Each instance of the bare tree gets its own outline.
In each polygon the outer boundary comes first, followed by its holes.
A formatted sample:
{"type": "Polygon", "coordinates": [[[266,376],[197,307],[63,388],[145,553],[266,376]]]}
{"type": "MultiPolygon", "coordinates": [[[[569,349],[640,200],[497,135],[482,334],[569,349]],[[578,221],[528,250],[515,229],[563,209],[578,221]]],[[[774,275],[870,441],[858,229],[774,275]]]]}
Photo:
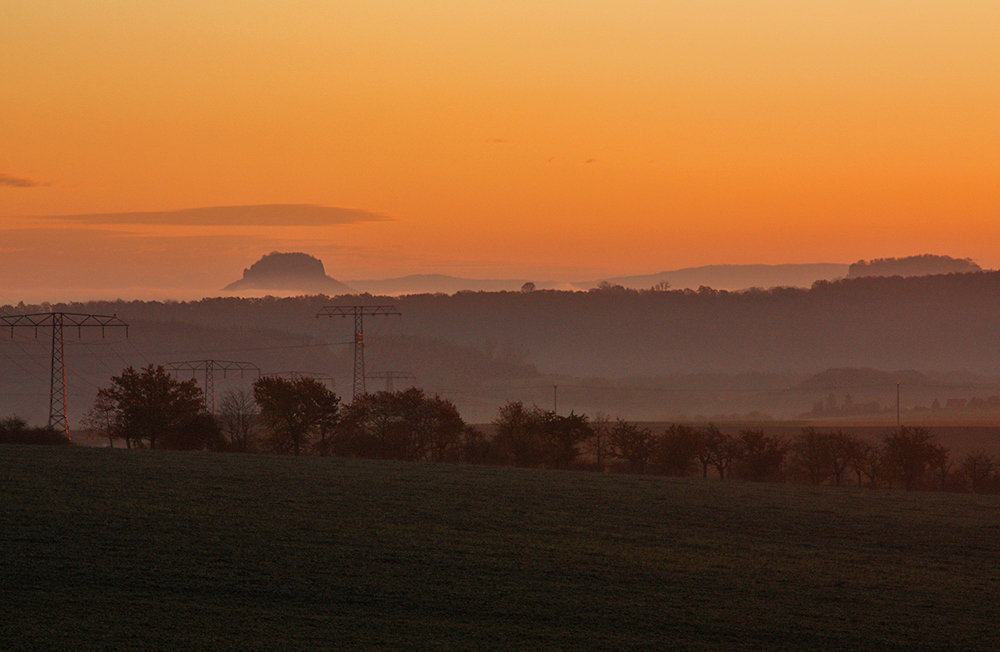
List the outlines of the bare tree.
{"type": "Polygon", "coordinates": [[[985,493],[990,490],[990,484],[997,466],[997,460],[993,457],[984,452],[974,452],[969,454],[961,461],[960,468],[968,483],[971,490],[975,493],[985,493]]]}
{"type": "Polygon", "coordinates": [[[611,454],[609,436],[611,429],[611,418],[605,413],[599,410],[590,422],[592,434],[586,443],[586,448],[593,458],[598,471],[604,471],[607,458],[611,454]]]}
{"type": "Polygon", "coordinates": [[[625,462],[627,471],[635,473],[644,473],[650,458],[653,453],[655,440],[649,428],[639,428],[637,424],[618,419],[609,435],[610,445],[614,455],[625,462]]]}
{"type": "Polygon", "coordinates": [[[929,453],[929,467],[939,484],[941,490],[945,489],[952,470],[954,466],[954,462],[951,458],[949,450],[939,443],[933,441],[929,453]]]}
{"type": "Polygon", "coordinates": [[[831,452],[831,470],[833,474],[835,486],[841,486],[844,475],[854,459],[860,455],[864,444],[856,437],[839,430],[830,438],[831,452]]]}
{"type": "MultiPolygon", "coordinates": [[[[94,403],[85,415],[82,421],[84,428],[90,429],[95,435],[108,438],[108,447],[113,447],[115,439],[119,438],[120,427],[115,403],[107,393],[98,393],[94,403]]],[[[130,442],[126,440],[127,447],[130,442]]]]}
{"type": "Polygon", "coordinates": [[[228,445],[234,450],[243,452],[253,450],[256,446],[259,428],[259,422],[260,412],[252,391],[245,388],[227,390],[223,395],[220,402],[217,418],[228,445]]]}
{"type": "Polygon", "coordinates": [[[725,479],[730,472],[739,454],[739,444],[736,439],[723,433],[714,424],[709,424],[705,434],[705,446],[699,455],[699,459],[703,466],[703,477],[707,477],[707,470],[709,466],[714,467],[720,479],[725,479]]]}
{"type": "Polygon", "coordinates": [[[830,475],[833,470],[835,460],[832,435],[818,432],[815,428],[809,427],[802,429],[799,435],[794,438],[791,445],[791,465],[793,470],[808,480],[809,484],[818,485],[824,482],[830,475]]]}
{"type": "Polygon", "coordinates": [[[880,447],[871,443],[859,441],[858,445],[848,465],[857,475],[858,486],[864,486],[864,479],[867,478],[869,485],[874,488],[887,475],[886,468],[885,451],[880,447]]]}
{"type": "Polygon", "coordinates": [[[782,479],[784,468],[785,459],[789,446],[785,440],[775,435],[767,435],[760,429],[745,429],[740,432],[739,442],[740,452],[737,463],[737,472],[740,478],[752,481],[777,481],[782,479]]]}

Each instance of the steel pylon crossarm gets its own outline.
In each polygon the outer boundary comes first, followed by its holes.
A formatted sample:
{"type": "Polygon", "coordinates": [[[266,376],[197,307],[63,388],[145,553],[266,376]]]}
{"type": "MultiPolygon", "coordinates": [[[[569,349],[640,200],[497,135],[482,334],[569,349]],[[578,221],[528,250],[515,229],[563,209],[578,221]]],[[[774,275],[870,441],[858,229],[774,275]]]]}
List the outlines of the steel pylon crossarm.
{"type": "Polygon", "coordinates": [[[255,372],[259,378],[261,373],[259,366],[255,364],[247,362],[216,360],[196,360],[192,361],[171,362],[164,366],[166,371],[177,372],[183,371],[200,372],[205,373],[205,380],[204,391],[210,412],[215,415],[215,404],[214,375],[216,371],[222,371],[224,379],[229,372],[255,372]]]}
{"type": "Polygon", "coordinates": [[[366,393],[366,384],[364,352],[363,317],[368,316],[388,316],[392,315],[401,316],[401,314],[395,306],[386,304],[378,305],[326,306],[317,313],[317,317],[332,317],[339,316],[345,318],[349,316],[354,317],[354,361],[353,384],[353,396],[357,397],[366,393]]]}
{"type": "Polygon", "coordinates": [[[0,326],[10,329],[11,338],[17,329],[32,329],[36,338],[40,329],[51,328],[50,406],[49,427],[70,434],[67,412],[67,396],[64,336],[65,328],[76,328],[78,337],[82,337],[83,329],[100,329],[103,338],[108,328],[124,328],[128,338],[128,324],[115,316],[62,312],[0,315],[0,326]]]}

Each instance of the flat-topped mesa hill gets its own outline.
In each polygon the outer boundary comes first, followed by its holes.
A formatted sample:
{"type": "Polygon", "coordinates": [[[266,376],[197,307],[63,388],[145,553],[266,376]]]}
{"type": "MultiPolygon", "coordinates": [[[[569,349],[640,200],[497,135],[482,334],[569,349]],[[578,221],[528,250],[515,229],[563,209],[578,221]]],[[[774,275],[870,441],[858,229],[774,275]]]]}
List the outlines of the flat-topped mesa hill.
{"type": "Polygon", "coordinates": [[[226,286],[222,291],[235,293],[265,291],[296,292],[334,295],[354,293],[353,289],[327,275],[322,261],[305,253],[285,253],[273,252],[264,256],[249,268],[244,270],[242,279],[226,286]]]}

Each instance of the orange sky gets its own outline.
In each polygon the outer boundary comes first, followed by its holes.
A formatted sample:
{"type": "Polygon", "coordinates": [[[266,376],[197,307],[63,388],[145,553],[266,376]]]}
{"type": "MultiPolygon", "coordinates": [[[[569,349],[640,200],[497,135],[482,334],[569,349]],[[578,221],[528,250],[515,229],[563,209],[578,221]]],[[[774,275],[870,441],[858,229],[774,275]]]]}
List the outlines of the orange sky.
{"type": "Polygon", "coordinates": [[[848,262],[864,258],[932,253],[971,257],[985,267],[1000,267],[1000,5],[995,0],[894,2],[874,0],[631,2],[548,0],[309,1],[243,0],[4,0],[0,9],[0,301],[114,291],[160,297],[217,290],[268,251],[305,251],[323,259],[330,274],[343,280],[431,272],[468,276],[579,280],[719,263],[848,262]],[[301,204],[352,209],[356,219],[238,218],[219,225],[178,220],[179,209],[262,204],[301,204]],[[118,218],[58,219],[54,216],[154,212],[131,223],[118,218]]]}

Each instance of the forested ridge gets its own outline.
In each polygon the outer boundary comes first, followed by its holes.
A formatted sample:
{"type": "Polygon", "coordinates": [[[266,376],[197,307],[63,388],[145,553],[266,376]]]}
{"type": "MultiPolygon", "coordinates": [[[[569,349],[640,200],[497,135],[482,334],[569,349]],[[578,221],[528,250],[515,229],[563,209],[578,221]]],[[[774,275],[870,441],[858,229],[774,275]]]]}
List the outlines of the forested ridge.
{"type": "MultiPolygon", "coordinates": [[[[543,372],[610,377],[702,372],[783,371],[813,372],[830,367],[865,366],[886,369],[967,369],[988,374],[1000,370],[995,336],[1000,330],[1000,271],[916,277],[868,277],[816,283],[809,289],[790,288],[758,289],[734,292],[713,290],[643,291],[610,286],[586,292],[543,290],[528,292],[462,292],[452,295],[412,295],[387,299],[368,295],[246,299],[214,298],[191,302],[94,302],[59,306],[52,309],[114,314],[127,319],[274,330],[338,340],[351,340],[350,324],[343,320],[316,319],[315,315],[325,304],[392,303],[404,316],[375,332],[437,340],[479,347],[505,344],[525,353],[525,360],[543,372]]],[[[41,307],[6,306],[7,312],[41,307]]]]}
{"type": "MultiPolygon", "coordinates": [[[[469,421],[486,421],[506,399],[552,405],[556,383],[566,409],[614,414],[639,419],[683,419],[687,417],[759,413],[792,417],[806,413],[828,392],[782,394],[813,373],[832,368],[911,369],[945,378],[952,372],[969,372],[988,382],[1000,372],[997,339],[1000,328],[1000,271],[918,277],[868,277],[816,283],[810,289],[780,288],[739,291],[695,290],[632,290],[608,284],[591,291],[469,292],[383,297],[367,295],[203,299],[191,302],[113,302],[1,307],[6,314],[54,310],[117,315],[132,326],[128,340],[68,341],[71,403],[89,405],[97,389],[127,366],[210,358],[254,362],[264,374],[294,371],[323,373],[336,377],[338,393],[350,395],[353,319],[316,317],[325,305],[392,304],[403,316],[365,319],[368,372],[401,371],[415,375],[418,386],[453,399],[469,421]]],[[[48,401],[48,339],[20,332],[0,346],[5,411],[37,421],[48,401]]],[[[903,396],[904,410],[959,396],[971,399],[1000,393],[994,386],[965,391],[937,390],[903,396]]],[[[856,404],[894,402],[895,387],[875,391],[848,386],[834,389],[840,402],[850,393],[856,404]]]]}

